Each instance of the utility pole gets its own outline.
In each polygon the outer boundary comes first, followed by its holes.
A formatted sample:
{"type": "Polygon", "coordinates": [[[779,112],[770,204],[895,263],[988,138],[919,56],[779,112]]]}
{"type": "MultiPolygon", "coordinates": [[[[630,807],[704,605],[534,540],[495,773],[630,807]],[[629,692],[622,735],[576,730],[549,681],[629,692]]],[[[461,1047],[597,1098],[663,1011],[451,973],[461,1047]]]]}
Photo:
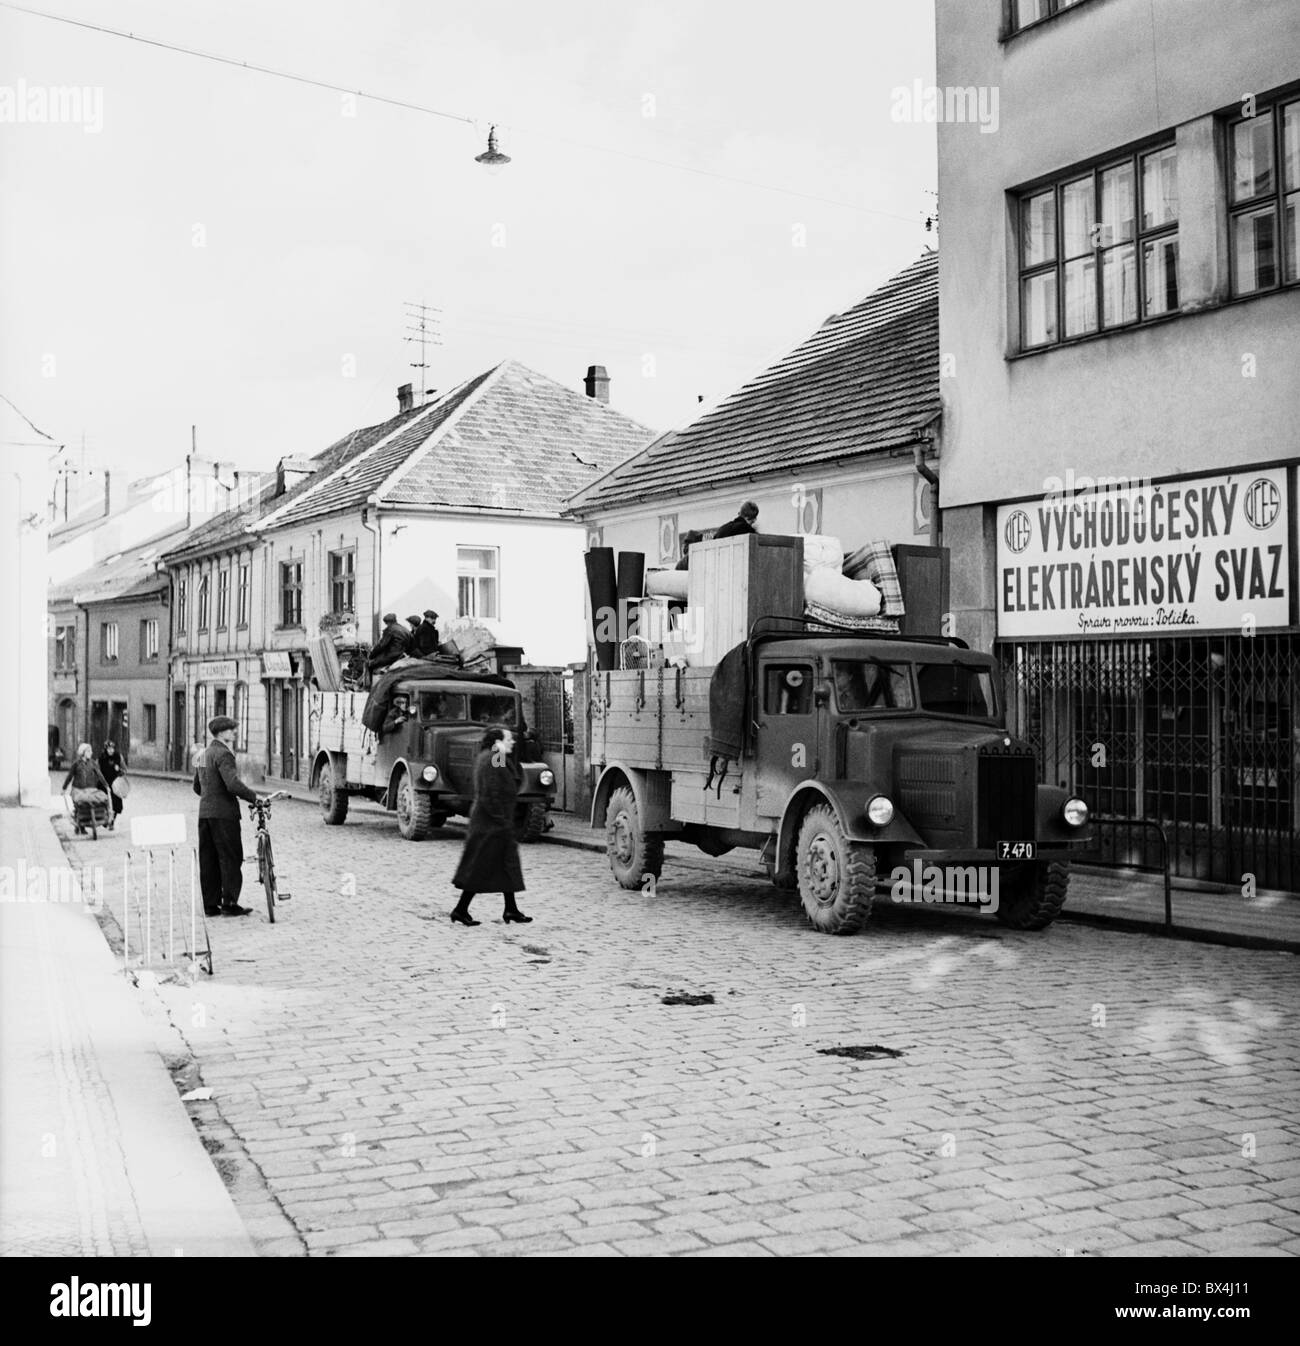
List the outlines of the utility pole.
{"type": "Polygon", "coordinates": [[[420,303],[406,300],[406,334],[403,341],[420,344],[420,360],[409,362],[409,367],[420,370],[420,403],[424,402],[427,391],[427,371],[429,367],[427,360],[427,346],[442,344],[439,326],[442,310],[420,303]]]}

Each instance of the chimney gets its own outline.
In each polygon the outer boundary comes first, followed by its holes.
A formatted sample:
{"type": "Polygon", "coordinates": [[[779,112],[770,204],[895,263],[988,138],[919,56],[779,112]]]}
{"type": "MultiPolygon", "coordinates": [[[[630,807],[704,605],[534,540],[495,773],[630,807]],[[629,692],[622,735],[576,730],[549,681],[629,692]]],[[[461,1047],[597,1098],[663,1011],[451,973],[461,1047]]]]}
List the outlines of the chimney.
{"type": "Polygon", "coordinates": [[[587,396],[603,403],[609,403],[609,377],[604,366],[594,365],[589,367],[584,381],[585,391],[587,396]]]}
{"type": "Polygon", "coordinates": [[[414,405],[413,386],[410,382],[400,386],[397,391],[399,406],[399,414],[411,411],[414,405]]]}
{"type": "Polygon", "coordinates": [[[126,504],[125,496],[128,483],[123,473],[115,473],[106,470],[103,475],[104,479],[104,516],[108,517],[120,511],[126,504]]]}

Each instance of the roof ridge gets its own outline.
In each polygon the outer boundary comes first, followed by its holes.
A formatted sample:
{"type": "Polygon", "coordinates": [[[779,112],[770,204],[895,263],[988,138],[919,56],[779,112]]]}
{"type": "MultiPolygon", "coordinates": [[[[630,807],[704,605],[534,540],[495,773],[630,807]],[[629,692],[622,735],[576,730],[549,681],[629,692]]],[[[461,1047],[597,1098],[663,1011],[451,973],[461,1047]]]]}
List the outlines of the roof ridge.
{"type": "Polygon", "coordinates": [[[489,370],[486,377],[478,375],[462,381],[448,397],[472,382],[475,377],[483,379],[478,386],[472,389],[460,404],[434,427],[433,431],[386,477],[378,484],[373,493],[378,500],[382,501],[385,493],[390,490],[418,463],[423,460],[449,427],[457,423],[470,408],[477,404],[487,390],[499,382],[508,364],[513,363],[508,359],[504,359],[489,370]]]}

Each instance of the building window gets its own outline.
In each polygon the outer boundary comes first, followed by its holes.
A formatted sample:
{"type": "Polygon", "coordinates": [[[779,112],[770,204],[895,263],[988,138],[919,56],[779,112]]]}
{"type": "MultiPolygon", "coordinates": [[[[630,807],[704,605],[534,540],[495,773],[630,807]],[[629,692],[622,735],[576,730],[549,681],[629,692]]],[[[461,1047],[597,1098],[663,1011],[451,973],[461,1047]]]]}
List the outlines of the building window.
{"type": "Polygon", "coordinates": [[[230,574],[228,569],[223,569],[218,574],[217,597],[217,630],[226,630],[229,624],[230,574]]]}
{"type": "Polygon", "coordinates": [[[75,626],[58,626],[55,633],[55,667],[59,669],[75,669],[76,654],[75,649],[75,626]]]}
{"type": "Polygon", "coordinates": [[[159,624],[157,618],[141,619],[140,626],[140,662],[148,662],[157,661],[159,654],[159,624]]]}
{"type": "Polygon", "coordinates": [[[157,743],[157,708],[155,704],[143,703],[143,738],[146,743],[157,743]]]}
{"type": "Polygon", "coordinates": [[[101,663],[117,662],[119,655],[119,631],[117,622],[103,622],[101,626],[101,663]]]}
{"type": "Polygon", "coordinates": [[[302,561],[293,561],[280,564],[280,592],[281,596],[280,625],[284,627],[297,627],[301,625],[302,607],[302,561]]]}
{"type": "Polygon", "coordinates": [[[499,548],[457,547],[458,593],[458,615],[486,619],[495,619],[498,615],[498,578],[499,548]]]}
{"type": "Polygon", "coordinates": [[[1256,115],[1229,123],[1229,166],[1230,246],[1233,295],[1248,295],[1295,283],[1300,276],[1297,254],[1297,215],[1300,210],[1300,99],[1258,111],[1256,115]]]}
{"type": "Polygon", "coordinates": [[[207,726],[209,718],[208,711],[208,685],[200,683],[196,686],[194,699],[195,719],[195,736],[197,743],[206,744],[208,740],[208,733],[207,726]]]}
{"type": "Polygon", "coordinates": [[[248,751],[249,706],[248,687],[243,681],[235,684],[234,695],[234,716],[237,725],[236,736],[236,751],[248,751]]]}
{"type": "Polygon", "coordinates": [[[206,574],[199,578],[198,593],[197,629],[200,633],[208,631],[209,615],[209,578],[206,574]]]}
{"type": "Polygon", "coordinates": [[[328,561],[331,602],[331,612],[337,614],[354,612],[355,590],[355,549],[350,548],[329,553],[328,561]]]}
{"type": "Polygon", "coordinates": [[[1060,13],[1084,3],[1086,0],[1009,0],[1009,15],[1010,31],[1017,32],[1024,28],[1056,16],[1060,13]]]}
{"type": "Polygon", "coordinates": [[[213,697],[213,716],[228,716],[228,706],[227,689],[223,686],[214,688],[213,697]]]}
{"type": "Polygon", "coordinates": [[[1018,200],[1021,348],[1027,350],[1130,325],[1178,311],[1178,199],[1176,149],[1169,145],[1142,152],[1023,194],[1018,200]]]}
{"type": "Polygon", "coordinates": [[[188,583],[186,579],[179,579],[177,583],[176,598],[176,626],[178,635],[182,637],[186,635],[188,630],[188,583]]]}
{"type": "Polygon", "coordinates": [[[238,572],[237,607],[237,623],[239,627],[247,627],[249,620],[250,592],[250,566],[248,562],[244,562],[239,565],[238,572]]]}

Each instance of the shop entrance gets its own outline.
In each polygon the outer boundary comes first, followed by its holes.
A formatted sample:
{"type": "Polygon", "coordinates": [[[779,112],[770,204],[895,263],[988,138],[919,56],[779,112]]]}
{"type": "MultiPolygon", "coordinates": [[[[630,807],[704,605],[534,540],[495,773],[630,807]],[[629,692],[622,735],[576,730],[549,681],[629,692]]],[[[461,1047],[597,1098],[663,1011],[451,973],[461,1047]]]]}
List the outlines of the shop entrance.
{"type": "MultiPolygon", "coordinates": [[[[1077,789],[1100,818],[1152,818],[1167,827],[1174,873],[1238,885],[1252,875],[1257,888],[1300,889],[1300,675],[1296,669],[1300,636],[1221,636],[1097,642],[998,642],[997,652],[1004,671],[1010,729],[1033,744],[1047,779],[1077,789]]],[[[1110,862],[1157,863],[1157,845],[1145,828],[1101,828],[1102,851],[1110,862]]]]}

